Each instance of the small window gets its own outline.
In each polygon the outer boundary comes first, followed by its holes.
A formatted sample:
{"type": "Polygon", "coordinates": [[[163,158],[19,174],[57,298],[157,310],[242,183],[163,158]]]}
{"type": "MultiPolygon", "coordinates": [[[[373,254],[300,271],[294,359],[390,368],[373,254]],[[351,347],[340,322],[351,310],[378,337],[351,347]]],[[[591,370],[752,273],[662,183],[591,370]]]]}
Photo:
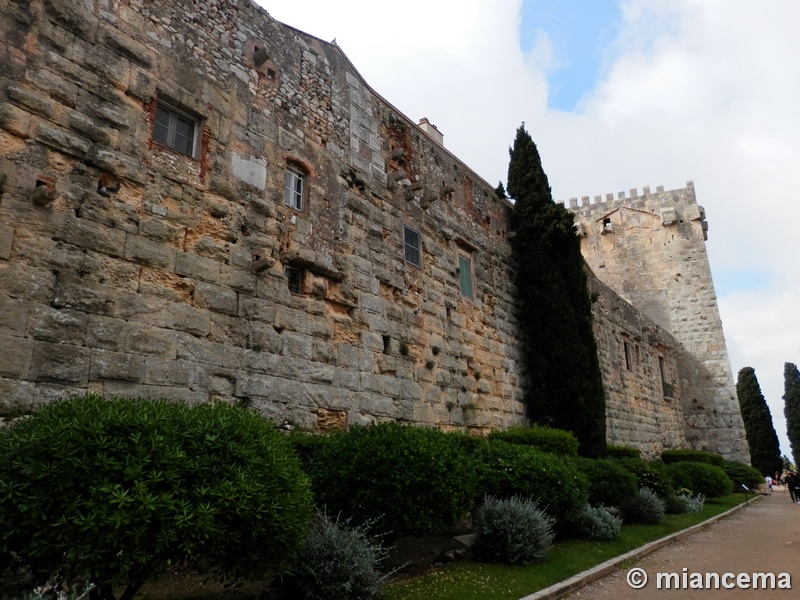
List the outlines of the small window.
{"type": "Polygon", "coordinates": [[[286,169],[285,180],[285,193],[284,197],[286,205],[301,212],[304,208],[303,198],[304,190],[305,176],[302,172],[295,168],[290,167],[286,169]]]}
{"type": "Polygon", "coordinates": [[[628,341],[623,342],[624,349],[624,353],[626,368],[628,371],[632,370],[632,366],[631,347],[628,341]]]}
{"type": "Polygon", "coordinates": [[[472,259],[471,254],[460,249],[458,256],[458,262],[460,289],[462,296],[469,298],[473,298],[473,282],[472,259]]]}
{"type": "Polygon", "coordinates": [[[196,153],[199,127],[199,120],[158,100],[153,130],[153,141],[173,149],[192,158],[196,157],[196,153]]]}
{"type": "Polygon", "coordinates": [[[301,294],[303,291],[303,270],[298,268],[288,266],[284,268],[284,272],[287,279],[289,291],[293,294],[301,294]]]}
{"type": "Polygon", "coordinates": [[[421,266],[421,241],[420,234],[416,231],[404,225],[404,255],[405,261],[419,267],[421,266]]]}

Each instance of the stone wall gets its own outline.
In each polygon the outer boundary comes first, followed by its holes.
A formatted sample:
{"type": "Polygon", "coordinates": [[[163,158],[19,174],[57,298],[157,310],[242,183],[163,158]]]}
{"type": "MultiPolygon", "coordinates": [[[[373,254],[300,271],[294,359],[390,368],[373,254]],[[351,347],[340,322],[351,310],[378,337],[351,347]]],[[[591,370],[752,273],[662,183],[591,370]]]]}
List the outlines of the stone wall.
{"type": "Polygon", "coordinates": [[[688,182],[686,188],[665,191],[661,186],[653,193],[646,186],[640,196],[634,188],[628,196],[621,192],[617,196],[595,197],[593,204],[584,196],[580,206],[575,198],[568,204],[575,213],[582,239],[582,252],[589,266],[598,278],[674,337],[677,342],[674,347],[680,360],[679,385],[686,428],[686,443],[693,448],[710,450],[735,459],[749,461],[749,456],[705,245],[708,228],[704,208],[698,205],[693,182],[688,182]]]}
{"type": "Polygon", "coordinates": [[[510,205],[495,196],[490,186],[370,89],[338,48],[277,22],[249,1],[176,2],[171,0],[92,2],[85,0],[20,2],[1,0],[0,5],[0,54],[4,65],[0,119],[0,329],[0,406],[5,416],[28,412],[33,405],[89,389],[107,395],[171,397],[194,402],[221,400],[252,405],[272,417],[314,429],[382,419],[397,419],[480,431],[524,421],[506,223],[510,205]],[[153,128],[161,102],[198,121],[196,152],[192,158],[153,140],[153,128]],[[284,178],[287,167],[301,170],[305,185],[302,211],[284,204],[284,178]],[[404,225],[421,234],[421,268],[404,261],[404,225]],[[459,252],[472,257],[473,297],[463,296],[459,283],[459,252]],[[290,293],[285,271],[299,273],[299,288],[290,293]]]}
{"type": "MultiPolygon", "coordinates": [[[[93,391],[106,395],[167,397],[194,402],[223,401],[253,406],[271,418],[318,430],[388,419],[479,431],[523,423],[524,376],[520,371],[510,247],[506,238],[511,205],[444,147],[432,123],[411,121],[370,88],[339,48],[276,21],[249,0],[31,0],[0,0],[0,261],[0,418],[12,418],[59,397],[93,391]],[[284,200],[287,171],[303,183],[292,202],[284,200]],[[404,236],[407,228],[419,235],[419,262],[404,236]],[[175,136],[181,126],[195,136],[182,147],[175,136]]],[[[659,311],[659,288],[624,280],[610,286],[635,303],[644,300],[646,316],[596,281],[595,327],[608,398],[609,441],[639,447],[648,455],[687,443],[700,445],[699,435],[711,428],[737,427],[730,410],[723,420],[701,421],[715,409],[704,334],[690,346],[672,327],[684,314],[659,311]],[[674,387],[665,399],[658,367],[659,355],[674,387]]],[[[712,338],[719,345],[721,323],[711,319],[712,338]]],[[[588,250],[586,259],[603,281],[608,281],[588,250]]],[[[585,244],[604,245],[610,238],[585,238],[585,244]]],[[[696,244],[687,255],[707,260],[696,244]]],[[[657,267],[655,256],[641,271],[657,267]]]]}

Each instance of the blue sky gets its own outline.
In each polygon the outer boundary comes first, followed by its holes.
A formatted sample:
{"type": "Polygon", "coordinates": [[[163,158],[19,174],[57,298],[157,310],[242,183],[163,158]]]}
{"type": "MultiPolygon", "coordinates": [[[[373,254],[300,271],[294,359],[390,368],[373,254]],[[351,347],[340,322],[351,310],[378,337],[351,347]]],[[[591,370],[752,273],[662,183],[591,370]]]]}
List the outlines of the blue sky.
{"type": "Polygon", "coordinates": [[[800,56],[800,1],[791,0],[745,0],[405,0],[402,8],[369,0],[258,0],[274,18],[327,41],[335,39],[369,85],[413,121],[426,117],[443,133],[445,146],[493,186],[507,178],[508,150],[522,121],[535,140],[556,201],[659,186],[676,190],[692,180],[710,225],[707,247],[734,379],[744,366],[754,367],[785,453],[790,453],[783,415],[783,363],[800,364],[800,271],[796,230],[800,223],[800,71],[795,57],[800,56]]]}
{"type": "Polygon", "coordinates": [[[522,52],[529,53],[534,49],[534,41],[542,31],[551,39],[554,62],[548,75],[548,104],[551,109],[566,111],[575,111],[584,95],[595,87],[606,59],[619,30],[621,12],[615,0],[524,0],[521,8],[520,44],[522,52]]]}

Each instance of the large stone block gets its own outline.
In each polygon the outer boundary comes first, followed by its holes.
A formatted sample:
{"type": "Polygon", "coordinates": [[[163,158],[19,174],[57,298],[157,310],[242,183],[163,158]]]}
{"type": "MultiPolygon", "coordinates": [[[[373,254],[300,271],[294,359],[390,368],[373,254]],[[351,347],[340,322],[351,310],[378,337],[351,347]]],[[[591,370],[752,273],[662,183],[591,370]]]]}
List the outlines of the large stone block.
{"type": "Polygon", "coordinates": [[[28,313],[33,304],[22,299],[12,298],[0,293],[0,335],[9,335],[19,337],[24,337],[26,330],[28,318],[28,313]]]}
{"type": "Polygon", "coordinates": [[[28,336],[34,339],[55,342],[65,342],[76,345],[83,345],[87,326],[87,314],[82,312],[68,309],[55,309],[47,306],[37,305],[31,309],[27,330],[28,336]]]}
{"type": "Polygon", "coordinates": [[[163,268],[171,271],[175,270],[177,251],[175,247],[137,235],[128,234],[126,238],[125,249],[124,255],[126,259],[152,267],[163,268]]]}
{"type": "Polygon", "coordinates": [[[30,413],[33,407],[33,402],[35,387],[33,383],[19,380],[0,377],[0,417],[8,418],[17,417],[30,413]]]}
{"type": "Polygon", "coordinates": [[[195,288],[194,299],[194,306],[201,308],[206,308],[230,315],[236,315],[238,312],[238,297],[236,292],[230,289],[200,281],[198,281],[195,288]]]}
{"type": "Polygon", "coordinates": [[[29,377],[34,347],[34,341],[30,339],[8,335],[0,335],[0,348],[4,349],[0,353],[0,377],[9,377],[19,379],[26,379],[29,377]]]}
{"type": "Polygon", "coordinates": [[[143,356],[97,349],[92,350],[90,377],[91,381],[104,380],[114,380],[141,383],[144,377],[145,369],[145,360],[143,356]]]}
{"type": "Polygon", "coordinates": [[[91,361],[91,353],[89,349],[65,344],[59,344],[41,341],[35,343],[31,367],[31,378],[36,381],[65,383],[69,384],[86,385],[88,381],[91,361]]]}

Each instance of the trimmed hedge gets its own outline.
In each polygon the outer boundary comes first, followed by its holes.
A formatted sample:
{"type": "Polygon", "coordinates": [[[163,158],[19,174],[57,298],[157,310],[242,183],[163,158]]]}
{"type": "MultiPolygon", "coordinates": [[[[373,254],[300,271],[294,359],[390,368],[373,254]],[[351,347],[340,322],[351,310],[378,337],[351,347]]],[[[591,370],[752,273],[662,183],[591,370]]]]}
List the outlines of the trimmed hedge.
{"type": "Polygon", "coordinates": [[[713,453],[688,449],[673,449],[661,451],[661,460],[666,464],[670,464],[678,462],[697,462],[711,464],[718,467],[723,467],[724,459],[720,455],[713,453]]]}
{"type": "Polygon", "coordinates": [[[660,498],[665,499],[669,497],[673,492],[673,488],[671,476],[667,467],[664,463],[653,461],[645,461],[641,459],[618,459],[619,464],[625,469],[636,477],[639,488],[646,488],[656,493],[660,498]]]}
{"type": "Polygon", "coordinates": [[[714,498],[724,496],[731,492],[732,482],[723,469],[719,467],[706,463],[700,462],[678,462],[667,465],[671,472],[687,477],[691,480],[691,487],[688,488],[695,494],[701,494],[707,498],[714,498]]]}
{"type": "Polygon", "coordinates": [[[641,453],[639,449],[629,447],[612,445],[607,445],[605,455],[607,458],[614,459],[641,459],[641,453]]]}
{"type": "Polygon", "coordinates": [[[579,512],[587,502],[589,485],[586,477],[579,469],[573,460],[546,453],[529,446],[513,444],[501,441],[492,441],[479,452],[480,461],[478,469],[480,479],[479,490],[481,494],[501,499],[517,496],[530,499],[560,522],[579,512]]]}
{"type": "Polygon", "coordinates": [[[733,481],[733,492],[746,492],[742,485],[746,486],[750,490],[755,489],[764,482],[764,478],[758,470],[751,466],[738,461],[725,461],[724,462],[723,468],[728,477],[733,481]]]}
{"type": "Polygon", "coordinates": [[[96,584],[102,597],[113,598],[112,587],[127,586],[127,596],[169,564],[187,563],[191,568],[254,579],[271,576],[285,567],[308,533],[313,508],[308,483],[293,452],[273,425],[255,413],[222,403],[190,406],[161,400],[104,399],[94,394],[45,406],[0,432],[0,564],[9,564],[13,552],[43,582],[56,571],[62,579],[84,578],[96,584]]]}
{"type": "Polygon", "coordinates": [[[608,506],[619,507],[627,500],[635,496],[638,491],[638,481],[636,476],[627,470],[617,461],[609,459],[592,459],[582,458],[577,460],[577,466],[587,478],[589,486],[588,503],[593,506],[608,506]]]}
{"type": "Polygon", "coordinates": [[[490,441],[498,440],[514,444],[532,446],[542,451],[564,456],[578,457],[578,439],[571,432],[540,425],[534,425],[530,427],[519,427],[493,431],[488,436],[490,441]]]}
{"type": "Polygon", "coordinates": [[[476,477],[475,466],[458,439],[437,429],[382,422],[368,427],[355,426],[345,433],[333,435],[313,453],[308,469],[318,507],[354,525],[366,525],[374,535],[384,535],[388,539],[408,535],[422,535],[435,533],[451,525],[467,513],[476,498],[476,477]]]}

